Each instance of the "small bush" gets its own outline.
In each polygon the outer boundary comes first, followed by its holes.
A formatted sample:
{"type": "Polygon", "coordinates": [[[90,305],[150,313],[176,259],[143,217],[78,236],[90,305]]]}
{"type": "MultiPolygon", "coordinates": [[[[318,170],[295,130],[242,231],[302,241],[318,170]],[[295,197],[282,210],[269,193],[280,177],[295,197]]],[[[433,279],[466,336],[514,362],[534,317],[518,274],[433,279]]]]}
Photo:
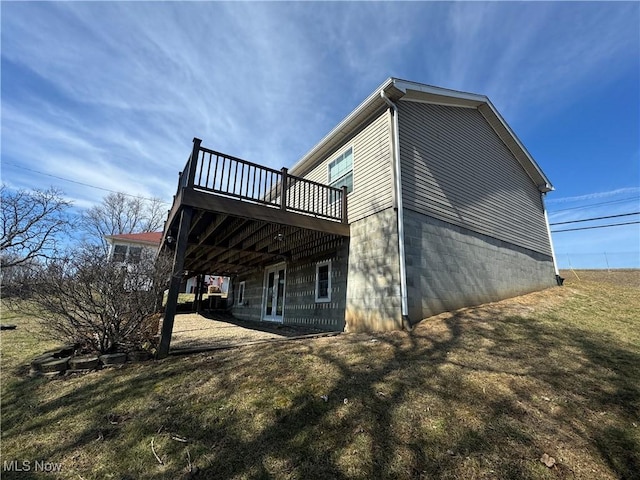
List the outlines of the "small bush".
{"type": "Polygon", "coordinates": [[[153,349],[158,331],[162,296],[169,283],[170,261],[162,256],[156,259],[153,253],[144,254],[137,264],[126,264],[110,261],[100,248],[84,247],[70,252],[61,258],[50,261],[32,272],[28,279],[29,289],[25,288],[22,305],[29,305],[41,319],[45,328],[55,339],[78,345],[83,352],[108,353],[141,349],[153,349]]]}

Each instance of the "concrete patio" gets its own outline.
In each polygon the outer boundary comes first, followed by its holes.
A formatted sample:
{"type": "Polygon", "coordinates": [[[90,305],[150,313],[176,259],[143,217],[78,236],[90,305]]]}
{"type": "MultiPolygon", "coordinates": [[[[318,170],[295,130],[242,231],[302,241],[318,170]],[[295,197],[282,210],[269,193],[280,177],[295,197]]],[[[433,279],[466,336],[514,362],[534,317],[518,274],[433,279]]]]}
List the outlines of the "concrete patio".
{"type": "Polygon", "coordinates": [[[340,332],[332,332],[267,322],[252,322],[239,320],[226,313],[182,313],[175,316],[173,332],[171,343],[171,353],[175,354],[229,348],[266,342],[318,336],[336,335],[340,332]]]}

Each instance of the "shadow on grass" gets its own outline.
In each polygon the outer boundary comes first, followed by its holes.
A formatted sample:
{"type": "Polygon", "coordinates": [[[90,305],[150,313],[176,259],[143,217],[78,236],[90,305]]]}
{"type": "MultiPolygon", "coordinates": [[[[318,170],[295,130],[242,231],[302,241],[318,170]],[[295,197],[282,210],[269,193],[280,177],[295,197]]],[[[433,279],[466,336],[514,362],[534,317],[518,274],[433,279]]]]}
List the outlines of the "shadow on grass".
{"type": "MultiPolygon", "coordinates": [[[[222,353],[169,360],[50,382],[39,379],[16,379],[3,386],[2,439],[17,438],[2,459],[65,459],[70,478],[102,478],[109,473],[121,478],[179,478],[189,456],[200,469],[197,478],[461,478],[479,477],[509,479],[586,477],[570,460],[583,451],[579,461],[597,471],[592,475],[626,479],[638,478],[640,445],[632,423],[640,424],[639,354],[622,348],[613,339],[561,325],[560,319],[546,322],[515,316],[489,322],[469,309],[444,320],[439,330],[421,324],[412,334],[345,335],[335,339],[253,347],[222,353]],[[556,457],[560,464],[550,471],[537,460],[545,452],[556,457]],[[152,437],[165,463],[163,467],[153,458],[149,443],[152,437]],[[80,452],[96,462],[74,464],[71,452],[80,452]],[[171,435],[187,437],[188,443],[172,440],[171,435]]],[[[4,472],[3,478],[30,478],[29,473],[4,472]]]]}

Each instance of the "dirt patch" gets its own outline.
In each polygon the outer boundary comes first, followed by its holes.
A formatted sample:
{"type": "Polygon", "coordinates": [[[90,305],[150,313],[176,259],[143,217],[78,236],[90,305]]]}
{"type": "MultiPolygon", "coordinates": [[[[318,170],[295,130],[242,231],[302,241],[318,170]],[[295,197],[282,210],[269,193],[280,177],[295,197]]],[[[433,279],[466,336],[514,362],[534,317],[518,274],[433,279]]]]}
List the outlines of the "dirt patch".
{"type": "Polygon", "coordinates": [[[219,348],[243,345],[264,341],[297,337],[322,332],[319,330],[265,322],[249,322],[236,319],[230,315],[224,313],[203,315],[195,313],[184,313],[175,316],[171,347],[172,351],[188,349],[213,348],[219,348]]]}

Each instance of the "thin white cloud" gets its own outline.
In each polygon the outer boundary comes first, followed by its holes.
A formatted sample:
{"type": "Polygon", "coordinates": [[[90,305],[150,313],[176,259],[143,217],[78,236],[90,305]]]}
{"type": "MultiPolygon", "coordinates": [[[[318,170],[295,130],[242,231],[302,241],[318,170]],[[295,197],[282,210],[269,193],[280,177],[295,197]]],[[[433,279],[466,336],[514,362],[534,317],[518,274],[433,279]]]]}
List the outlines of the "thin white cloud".
{"type": "Polygon", "coordinates": [[[546,200],[547,204],[578,202],[589,200],[597,200],[623,196],[634,197],[638,197],[637,200],[640,200],[640,187],[626,187],[608,191],[596,192],[580,195],[567,197],[553,198],[546,200]]]}
{"type": "Polygon", "coordinates": [[[522,114],[532,115],[532,105],[547,115],[570,102],[575,96],[570,90],[584,88],[585,79],[601,74],[601,66],[605,63],[617,70],[622,70],[638,60],[637,29],[628,19],[638,17],[638,4],[614,4],[598,2],[586,3],[551,3],[455,2],[449,12],[448,21],[450,40],[450,72],[446,82],[454,88],[488,94],[505,117],[513,118],[522,114]]]}

